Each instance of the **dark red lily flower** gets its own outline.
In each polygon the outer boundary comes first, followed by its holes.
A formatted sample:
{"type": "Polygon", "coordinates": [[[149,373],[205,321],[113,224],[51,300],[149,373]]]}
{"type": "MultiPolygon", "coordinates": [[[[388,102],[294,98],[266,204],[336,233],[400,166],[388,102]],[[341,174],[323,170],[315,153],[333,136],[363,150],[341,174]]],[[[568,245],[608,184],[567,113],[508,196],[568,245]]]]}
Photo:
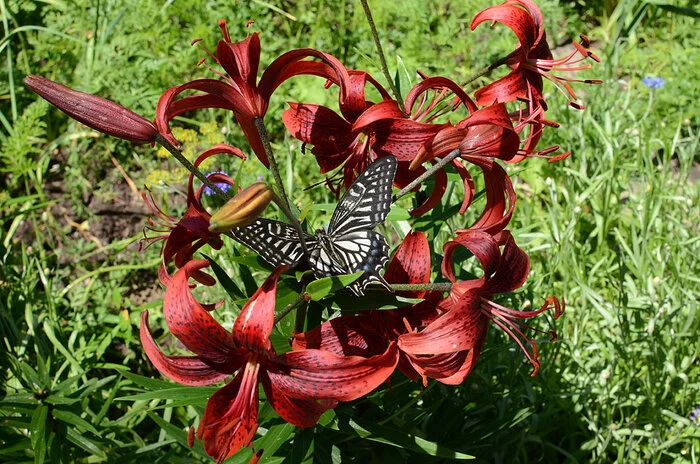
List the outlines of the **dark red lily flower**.
{"type": "Polygon", "coordinates": [[[337,59],[330,55],[313,49],[299,49],[290,51],[277,58],[266,69],[256,84],[261,49],[258,33],[249,34],[247,38],[239,42],[232,42],[225,21],[220,20],[219,25],[225,38],[219,41],[215,55],[205,49],[209,56],[225,70],[226,74],[215,71],[223,80],[209,79],[198,79],[171,88],[162,95],[157,106],[156,115],[156,123],[159,131],[173,143],[178,145],[170,130],[169,123],[173,118],[185,112],[205,108],[231,109],[257,157],[267,166],[268,162],[266,154],[255,124],[256,118],[265,116],[271,95],[280,84],[290,77],[301,74],[312,74],[319,68],[307,66],[308,62],[301,61],[310,57],[320,59],[326,66],[322,68],[340,84],[342,93],[349,78],[347,71],[337,59]],[[188,89],[202,92],[175,100],[177,96],[188,89]]]}
{"type": "Polygon", "coordinates": [[[314,425],[324,411],[336,407],[337,401],[350,401],[365,395],[381,384],[391,375],[398,361],[398,352],[395,344],[390,344],[383,353],[371,357],[341,356],[325,351],[310,349],[277,355],[269,339],[274,323],[275,292],[278,279],[287,266],[278,267],[246,303],[229,333],[194,299],[187,280],[209,264],[206,260],[189,262],[176,272],[166,290],[164,301],[165,318],[170,330],[194,356],[167,356],[160,350],[149,329],[147,311],[143,311],[140,335],[146,354],[160,372],[174,381],[188,385],[210,385],[236,374],[234,378],[210,397],[197,431],[198,439],[203,438],[206,452],[220,463],[251,442],[257,429],[258,411],[258,383],[262,384],[268,402],[283,419],[296,426],[307,427],[314,425]]]}
{"type": "MultiPolygon", "coordinates": [[[[177,268],[181,268],[193,258],[194,253],[204,245],[208,245],[217,250],[224,245],[219,233],[209,231],[211,216],[200,203],[204,185],[194,191],[193,182],[194,177],[191,173],[188,181],[187,210],[181,219],[177,219],[167,214],[156,204],[150,191],[142,193],[142,197],[155,216],[149,219],[140,244],[141,249],[146,248],[159,241],[165,241],[162,253],[162,262],[159,268],[159,278],[166,287],[171,279],[166,265],[172,260],[177,268]],[[146,236],[146,229],[159,234],[154,236],[146,236]]],[[[245,156],[238,148],[223,144],[219,144],[212,147],[202,153],[193,163],[196,168],[206,159],[217,154],[230,154],[245,160],[245,156]]],[[[212,173],[207,177],[213,182],[233,186],[235,181],[223,173],[212,173]]],[[[193,276],[196,280],[205,285],[214,285],[214,278],[203,272],[198,272],[193,276]]]]}
{"type": "Polygon", "coordinates": [[[587,49],[590,44],[589,40],[582,34],[580,43],[574,42],[575,51],[560,59],[554,59],[547,43],[541,10],[530,0],[506,0],[503,4],[487,8],[476,15],[471,24],[472,30],[485,21],[500,22],[512,30],[517,36],[519,43],[517,47],[507,58],[506,63],[512,70],[509,74],[477,91],[475,95],[478,104],[485,106],[517,100],[527,101],[531,112],[538,106],[547,108],[543,95],[543,78],[547,79],[565,96],[572,107],[583,109],[583,106],[575,102],[577,97],[569,83],[578,82],[593,84],[601,84],[599,80],[578,80],[555,75],[554,72],[572,72],[591,68],[591,64],[579,64],[588,57],[599,63],[598,57],[587,49]]]}
{"type": "MultiPolygon", "coordinates": [[[[385,89],[366,73],[352,70],[350,84],[344,98],[340,100],[341,115],[326,107],[318,105],[290,103],[290,108],[283,115],[283,120],[290,133],[300,140],[313,146],[312,150],[323,174],[342,166],[342,184],[347,188],[361,171],[375,159],[385,156],[395,156],[399,162],[394,184],[402,189],[426,170],[421,167],[413,171],[407,168],[420,148],[448,124],[439,124],[432,122],[438,117],[463,105],[470,111],[476,111],[477,107],[459,85],[443,77],[432,77],[424,79],[409,92],[403,110],[388,94],[385,89]],[[365,99],[365,88],[367,83],[372,84],[384,99],[378,103],[373,103],[365,99]],[[441,105],[447,97],[454,99],[450,105],[441,105]],[[432,98],[428,98],[429,92],[433,92],[432,98]]],[[[410,213],[415,216],[423,214],[438,204],[446,189],[447,177],[442,172],[436,179],[433,191],[427,200],[410,213]]],[[[329,183],[336,194],[340,195],[340,187],[329,183]]]]}
{"type": "MultiPolygon", "coordinates": [[[[445,368],[442,372],[447,376],[440,381],[451,384],[460,383],[473,368],[485,340],[489,321],[505,331],[519,345],[534,368],[532,375],[536,374],[540,366],[536,342],[526,337],[521,328],[532,328],[524,324],[520,320],[534,317],[554,307],[556,320],[564,311],[564,301],[560,302],[556,297],[548,297],[542,307],[533,311],[523,311],[507,308],[494,302],[491,298],[496,294],[510,292],[522,286],[529,271],[529,258],[515,243],[510,234],[504,234],[505,245],[502,254],[498,242],[490,235],[481,231],[467,231],[445,245],[442,272],[453,284],[450,296],[437,305],[445,312],[422,330],[399,336],[399,347],[402,351],[418,359],[437,355],[445,357],[445,368]],[[458,282],[454,273],[452,260],[455,249],[460,246],[468,248],[480,262],[484,271],[483,278],[458,282]]],[[[436,365],[431,366],[420,374],[431,376],[436,365]]],[[[556,338],[556,332],[550,331],[553,342],[556,338]]]]}

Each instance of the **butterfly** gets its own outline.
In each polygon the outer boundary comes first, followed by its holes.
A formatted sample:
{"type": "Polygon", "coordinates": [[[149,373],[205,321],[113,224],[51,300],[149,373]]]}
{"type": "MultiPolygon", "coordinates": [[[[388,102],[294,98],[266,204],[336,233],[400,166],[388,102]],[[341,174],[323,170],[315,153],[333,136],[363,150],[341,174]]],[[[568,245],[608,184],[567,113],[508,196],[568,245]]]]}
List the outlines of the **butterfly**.
{"type": "Polygon", "coordinates": [[[344,194],[335,209],[326,231],[318,229],[314,235],[303,233],[309,256],[305,257],[296,230],[286,223],[268,219],[259,219],[247,226],[232,230],[233,237],[260,255],[262,259],[274,267],[284,264],[294,267],[306,259],[316,278],[364,271],[361,277],[347,287],[356,295],[363,296],[366,288],[373,283],[378,283],[391,292],[390,286],[379,273],[388,261],[389,248],[383,235],[370,229],[384,222],[389,211],[392,200],[392,187],[397,167],[397,160],[393,157],[383,157],[370,164],[357,178],[344,194]]]}

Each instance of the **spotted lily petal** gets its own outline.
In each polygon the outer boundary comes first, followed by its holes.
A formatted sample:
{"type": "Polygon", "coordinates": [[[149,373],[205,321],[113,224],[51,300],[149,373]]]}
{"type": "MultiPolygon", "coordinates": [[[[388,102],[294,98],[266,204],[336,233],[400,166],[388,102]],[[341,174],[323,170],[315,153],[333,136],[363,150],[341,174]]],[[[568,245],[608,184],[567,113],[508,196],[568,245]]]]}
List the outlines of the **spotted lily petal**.
{"type": "Polygon", "coordinates": [[[301,399],[288,396],[281,390],[273,387],[267,372],[261,372],[261,379],[267,400],[276,412],[286,421],[296,426],[303,427],[310,427],[317,423],[320,417],[325,411],[335,408],[338,402],[336,400],[320,399],[301,399]]]}
{"type": "Polygon", "coordinates": [[[140,337],[145,352],[158,371],[172,380],[185,385],[200,386],[217,383],[227,378],[239,367],[233,364],[228,366],[214,366],[207,364],[198,356],[167,356],[161,351],[151,333],[148,321],[148,311],[143,311],[141,316],[140,337]]]}
{"type": "MultiPolygon", "coordinates": [[[[392,283],[424,284],[429,282],[431,269],[430,248],[427,238],[421,231],[411,231],[404,239],[389,263],[384,274],[385,281],[392,283]]],[[[420,298],[425,295],[425,291],[410,291],[408,292],[397,292],[397,294],[416,298],[420,298]]]]}
{"type": "Polygon", "coordinates": [[[242,346],[253,351],[265,351],[271,348],[269,339],[274,323],[274,313],[277,284],[280,274],[286,270],[288,266],[284,265],[276,268],[265,281],[251,297],[242,309],[234,324],[232,331],[234,340],[238,346],[242,346]]]}
{"type": "Polygon", "coordinates": [[[258,421],[258,407],[257,366],[246,365],[231,382],[214,393],[208,402],[197,432],[198,439],[204,439],[205,451],[211,456],[217,459],[217,463],[221,463],[226,459],[251,442],[257,429],[258,421]]]}
{"type": "Polygon", "coordinates": [[[311,350],[293,351],[281,355],[276,363],[271,365],[267,370],[272,386],[292,397],[302,399],[317,399],[322,398],[343,401],[351,401],[367,394],[384,382],[392,373],[398,363],[398,350],[395,343],[391,343],[384,354],[367,358],[356,356],[343,357],[322,350],[311,350]]]}
{"type": "Polygon", "coordinates": [[[180,340],[186,348],[196,354],[204,361],[219,365],[227,365],[236,355],[236,346],[232,337],[194,298],[188,283],[189,277],[196,271],[209,266],[209,262],[205,260],[195,260],[187,263],[175,273],[166,289],[164,300],[164,311],[167,324],[172,334],[180,340]]]}

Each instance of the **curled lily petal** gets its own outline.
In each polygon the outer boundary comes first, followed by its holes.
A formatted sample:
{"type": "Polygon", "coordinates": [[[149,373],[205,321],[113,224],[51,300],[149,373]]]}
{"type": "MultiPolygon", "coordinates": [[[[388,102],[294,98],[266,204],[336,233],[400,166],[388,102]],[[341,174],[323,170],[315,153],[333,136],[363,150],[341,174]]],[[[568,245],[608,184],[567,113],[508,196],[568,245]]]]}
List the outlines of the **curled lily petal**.
{"type": "MultiPolygon", "coordinates": [[[[172,109],[174,99],[181,93],[186,90],[198,90],[213,96],[218,99],[217,108],[225,107],[235,111],[241,110],[240,103],[235,100],[234,92],[230,86],[223,82],[212,79],[199,79],[177,86],[172,87],[162,94],[157,105],[155,122],[159,132],[175,145],[179,144],[172,135],[169,123],[175,116],[183,112],[183,108],[172,109]]],[[[189,110],[212,107],[210,106],[203,106],[195,107],[191,105],[182,105],[189,110]]],[[[199,103],[211,103],[210,99],[199,103]]]]}
{"type": "MultiPolygon", "coordinates": [[[[483,158],[470,160],[475,164],[482,168],[484,174],[486,195],[486,204],[483,212],[479,219],[471,226],[467,230],[480,230],[495,236],[506,228],[512,216],[514,210],[516,199],[516,194],[509,176],[506,172],[499,164],[492,160],[483,158]]],[[[466,231],[460,228],[456,233],[460,234],[466,231]]]]}
{"type": "Polygon", "coordinates": [[[231,363],[231,358],[235,358],[236,346],[232,337],[194,298],[188,283],[188,278],[196,271],[210,265],[207,260],[195,260],[187,263],[174,274],[170,283],[166,289],[164,300],[164,311],[167,324],[173,335],[179,339],[187,349],[199,356],[203,361],[210,362],[218,365],[231,363]]]}
{"type": "Polygon", "coordinates": [[[464,190],[464,197],[459,212],[460,214],[464,214],[470,206],[474,197],[475,185],[470,173],[461,162],[457,160],[453,160],[452,165],[455,169],[462,179],[464,190]]]}
{"type": "MultiPolygon", "coordinates": [[[[195,160],[193,164],[195,167],[199,167],[205,160],[212,156],[220,154],[228,154],[239,158],[244,161],[247,159],[244,153],[239,148],[225,144],[216,144],[202,152],[195,160]]],[[[211,217],[201,205],[200,201],[201,195],[194,194],[193,186],[194,174],[190,173],[188,181],[188,203],[194,205],[199,211],[205,213],[207,218],[211,217]]],[[[227,176],[217,182],[227,183],[232,186],[234,185],[233,179],[227,176]]],[[[217,180],[211,179],[215,182],[217,180]]]]}
{"type": "Polygon", "coordinates": [[[347,84],[347,91],[345,97],[340,99],[339,105],[341,113],[347,120],[357,120],[368,107],[373,105],[367,101],[365,94],[365,89],[368,82],[372,84],[380,94],[383,101],[391,101],[392,99],[386,90],[370,75],[363,71],[349,71],[350,76],[350,80],[347,84]]]}
{"type": "Polygon", "coordinates": [[[452,353],[458,351],[472,349],[477,342],[483,330],[481,323],[481,313],[478,308],[480,293],[480,288],[471,288],[463,293],[459,300],[459,306],[439,317],[420,332],[407,333],[399,336],[398,345],[401,350],[411,355],[452,353]]]}
{"type": "Polygon", "coordinates": [[[410,215],[416,217],[426,213],[439,204],[447,188],[447,173],[443,170],[438,170],[434,176],[434,181],[433,190],[430,195],[425,201],[424,203],[415,208],[410,211],[410,215]]]}
{"type": "Polygon", "coordinates": [[[341,98],[344,98],[346,94],[346,83],[350,81],[350,77],[347,70],[338,59],[329,54],[310,48],[298,49],[287,52],[275,59],[265,70],[260,79],[258,87],[262,98],[267,102],[271,95],[280,84],[293,75],[295,75],[293,67],[306,58],[317,58],[330,67],[335,73],[341,93],[341,98]]]}
{"type": "Polygon", "coordinates": [[[413,366],[421,376],[426,377],[433,378],[442,383],[448,385],[460,385],[471,372],[475,366],[478,359],[487,334],[486,325],[485,321],[480,337],[471,349],[438,355],[422,356],[414,356],[409,358],[413,366]]]}
{"type": "Polygon", "coordinates": [[[484,276],[487,278],[494,274],[499,265],[501,256],[497,241],[489,234],[485,232],[469,230],[459,235],[453,240],[446,243],[443,247],[443,251],[444,255],[441,268],[443,275],[453,283],[457,281],[454,273],[453,264],[453,257],[454,253],[459,246],[463,246],[470,250],[479,261],[484,271],[484,276]]]}
{"type": "Polygon", "coordinates": [[[404,103],[405,111],[410,114],[413,114],[416,101],[428,90],[441,89],[446,89],[450,91],[454,94],[458,101],[464,104],[470,112],[474,112],[478,109],[476,105],[460,85],[447,78],[439,76],[431,76],[419,82],[411,89],[407,95],[404,103]]]}
{"type": "Polygon", "coordinates": [[[315,399],[303,399],[295,398],[285,395],[283,391],[272,387],[269,377],[266,372],[261,372],[261,379],[267,400],[276,412],[286,421],[296,426],[303,427],[310,427],[317,423],[320,417],[324,412],[337,406],[337,400],[315,399]]]}
{"type": "Polygon", "coordinates": [[[539,32],[534,19],[530,12],[513,5],[509,3],[517,3],[508,1],[503,4],[487,8],[476,15],[472,21],[470,28],[473,30],[480,24],[486,21],[499,22],[510,28],[516,35],[522,47],[526,49],[532,46],[537,38],[539,32]]]}
{"type": "MultiPolygon", "coordinates": [[[[427,238],[421,231],[411,231],[404,239],[389,263],[384,274],[385,281],[392,283],[423,284],[429,282],[431,269],[430,248],[427,238]]],[[[409,291],[407,292],[397,292],[397,294],[416,298],[420,298],[425,295],[425,291],[409,291]]]]}
{"type": "Polygon", "coordinates": [[[275,292],[280,274],[289,267],[284,265],[276,268],[265,281],[251,297],[242,309],[233,326],[233,339],[238,346],[243,346],[253,351],[265,351],[271,348],[269,337],[274,325],[275,292]]]}
{"type": "Polygon", "coordinates": [[[392,373],[398,362],[398,350],[395,343],[391,343],[384,354],[367,358],[357,356],[341,357],[329,352],[314,350],[293,351],[281,355],[274,369],[272,365],[267,371],[273,387],[279,389],[292,397],[303,399],[314,399],[323,398],[341,401],[351,401],[367,394],[384,382],[392,373]]]}
{"type": "Polygon", "coordinates": [[[187,385],[198,386],[209,385],[220,382],[232,374],[236,370],[237,366],[228,366],[228,369],[222,369],[206,364],[198,356],[167,356],[161,351],[151,333],[148,321],[148,311],[143,311],[141,317],[140,336],[143,347],[147,355],[158,371],[170,379],[182,384],[187,385]]]}
{"type": "Polygon", "coordinates": [[[494,274],[489,278],[484,290],[488,294],[493,294],[510,292],[521,287],[524,283],[529,273],[530,267],[530,261],[528,256],[523,250],[519,248],[510,234],[508,234],[498,268],[494,274]]]}

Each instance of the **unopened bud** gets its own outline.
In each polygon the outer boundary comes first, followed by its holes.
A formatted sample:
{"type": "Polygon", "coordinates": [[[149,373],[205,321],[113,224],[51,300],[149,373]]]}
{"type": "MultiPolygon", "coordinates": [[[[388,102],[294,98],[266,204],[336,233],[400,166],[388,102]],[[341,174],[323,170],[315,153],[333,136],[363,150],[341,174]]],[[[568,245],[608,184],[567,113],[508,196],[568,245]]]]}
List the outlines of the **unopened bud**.
{"type": "Polygon", "coordinates": [[[124,107],[101,97],[71,89],[63,85],[39,76],[30,75],[24,78],[25,85],[65,113],[74,119],[100,132],[136,143],[150,143],[154,142],[158,133],[156,127],[152,122],[124,107]]]}
{"type": "Polygon", "coordinates": [[[234,228],[241,227],[248,225],[257,219],[271,201],[273,196],[272,190],[264,183],[258,182],[241,191],[227,202],[227,203],[210,218],[210,222],[209,231],[217,233],[224,233],[234,228]]]}

